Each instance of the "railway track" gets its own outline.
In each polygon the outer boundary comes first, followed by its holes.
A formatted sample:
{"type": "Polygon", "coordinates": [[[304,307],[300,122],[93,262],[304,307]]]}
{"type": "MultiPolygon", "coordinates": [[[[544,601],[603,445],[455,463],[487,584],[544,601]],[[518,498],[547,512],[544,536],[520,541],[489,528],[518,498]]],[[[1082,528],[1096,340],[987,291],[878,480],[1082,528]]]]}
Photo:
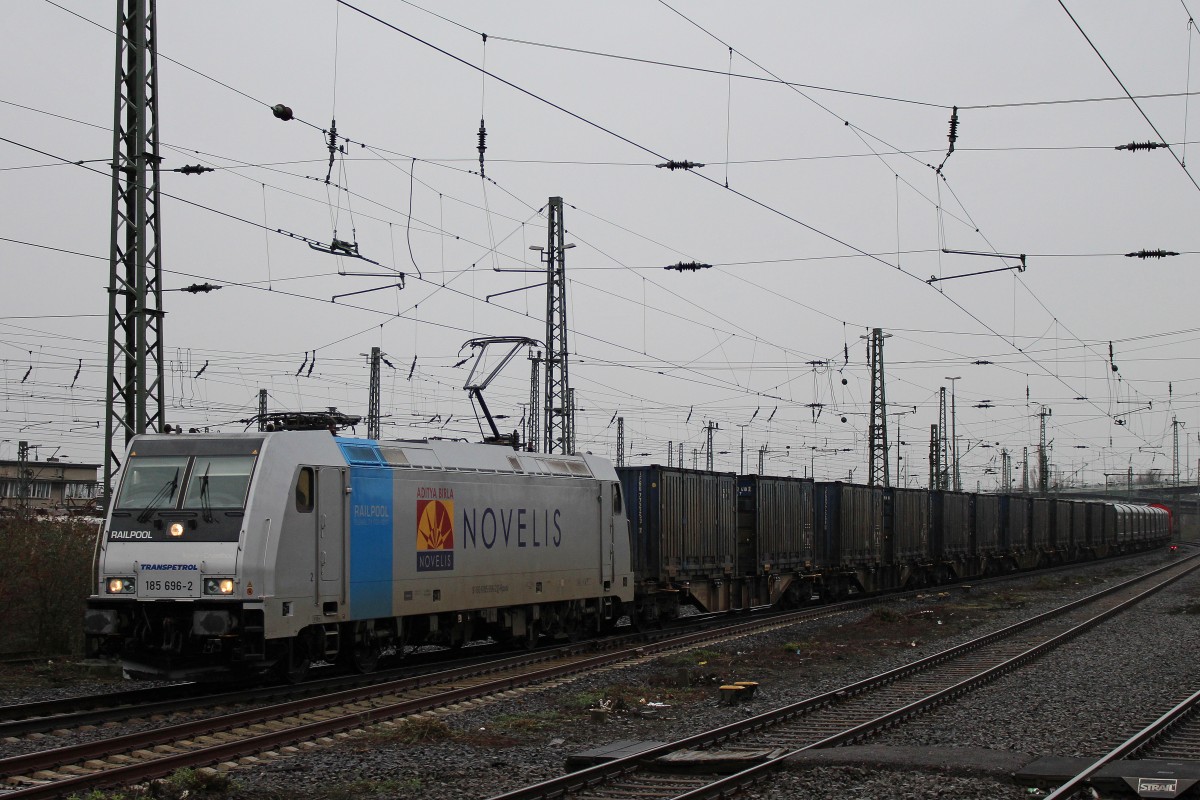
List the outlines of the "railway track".
{"type": "Polygon", "coordinates": [[[1139,796],[1170,798],[1189,790],[1197,781],[1196,763],[1200,761],[1200,691],[1196,691],[1143,729],[1099,759],[1089,765],[1046,796],[1046,800],[1071,800],[1075,798],[1092,797],[1092,784],[1106,772],[1108,781],[1119,775],[1139,796]]]}
{"type": "MultiPolygon", "coordinates": [[[[113,709],[96,698],[87,698],[88,710],[29,719],[31,706],[0,709],[0,714],[25,718],[0,723],[0,736],[14,736],[29,730],[53,730],[59,734],[102,721],[108,726],[86,735],[96,741],[0,758],[0,795],[13,798],[52,797],[110,785],[126,785],[169,774],[180,768],[269,758],[371,725],[504,693],[648,655],[669,652],[846,613],[880,601],[881,597],[863,599],[773,615],[718,625],[682,634],[659,631],[624,637],[614,642],[592,642],[518,655],[426,674],[392,677],[387,673],[325,680],[294,687],[257,688],[231,693],[185,697],[161,697],[162,689],[107,695],[108,700],[153,699],[113,709]],[[120,728],[118,720],[142,719],[155,729],[113,736],[120,728]],[[252,702],[259,707],[213,716],[213,707],[252,702]],[[161,717],[175,712],[205,714],[205,718],[175,722],[161,717]],[[595,653],[597,647],[610,647],[606,652],[595,653]]],[[[33,709],[47,713],[48,704],[33,704],[33,709]]],[[[43,749],[50,739],[40,739],[36,744],[43,749]]],[[[64,702],[81,704],[79,698],[64,702]]]]}
{"type": "MultiPolygon", "coordinates": [[[[275,757],[311,742],[325,743],[370,725],[498,695],[626,661],[638,661],[644,657],[853,611],[874,601],[866,599],[800,611],[774,614],[676,635],[665,631],[637,635],[634,643],[597,653],[593,642],[512,656],[466,667],[378,682],[368,685],[317,694],[227,714],[185,721],[114,737],[112,725],[94,733],[95,741],[0,758],[0,779],[9,792],[0,787],[0,798],[50,798],[106,786],[126,785],[165,775],[183,768],[275,757]]],[[[150,704],[121,711],[141,717],[194,708],[197,703],[232,702],[235,696],[228,694],[150,704]]],[[[36,721],[69,734],[65,716],[36,721]]],[[[90,710],[84,718],[89,726],[97,712],[90,710]]],[[[29,724],[35,720],[17,720],[12,724],[29,724]]],[[[311,683],[300,687],[311,694],[311,683]]]]}
{"type": "MultiPolygon", "coordinates": [[[[495,651],[486,651],[486,658],[475,655],[445,663],[437,655],[427,658],[410,656],[401,666],[365,675],[335,675],[315,678],[298,685],[256,685],[232,690],[208,684],[190,683],[115,691],[0,707],[0,741],[29,735],[173,714],[202,713],[207,708],[264,704],[272,701],[336,692],[426,673],[433,667],[439,670],[486,663],[495,656],[495,651]]],[[[675,636],[680,627],[689,630],[729,624],[730,615],[721,614],[682,618],[678,626],[662,630],[627,634],[581,645],[587,647],[620,649],[675,636]]],[[[781,614],[772,612],[765,615],[765,625],[783,626],[917,595],[919,591],[862,598],[781,614]]],[[[1014,574],[943,587],[948,590],[983,586],[1024,577],[1027,573],[1014,574]]],[[[1074,565],[1041,570],[1039,574],[1049,575],[1072,569],[1074,565]]],[[[755,629],[742,627],[730,632],[734,635],[755,629]]],[[[1116,563],[1137,555],[1111,560],[1116,563]]]]}
{"type": "Polygon", "coordinates": [[[1068,641],[1200,567],[1200,556],[1167,566],[982,637],[874,677],[751,718],[667,744],[651,747],[544,782],[500,795],[492,800],[539,800],[543,798],[674,798],[690,800],[728,796],[767,777],[793,753],[854,743],[980,687],[1068,641]]]}

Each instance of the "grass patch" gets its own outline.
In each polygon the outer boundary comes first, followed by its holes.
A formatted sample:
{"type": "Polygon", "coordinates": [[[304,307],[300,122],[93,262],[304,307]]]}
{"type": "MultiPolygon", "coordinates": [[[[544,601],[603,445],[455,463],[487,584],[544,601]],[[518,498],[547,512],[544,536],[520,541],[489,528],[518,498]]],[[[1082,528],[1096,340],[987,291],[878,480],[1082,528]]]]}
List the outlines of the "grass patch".
{"type": "Polygon", "coordinates": [[[236,788],[236,784],[226,773],[189,769],[178,770],[168,777],[154,780],[129,789],[93,790],[85,794],[71,794],[68,800],[186,800],[191,798],[213,800],[229,797],[236,788]]]}
{"type": "Polygon", "coordinates": [[[493,731],[518,733],[537,732],[554,727],[565,721],[564,715],[556,711],[546,711],[526,714],[514,714],[500,715],[493,719],[490,726],[493,731]]]}
{"type": "Polygon", "coordinates": [[[424,788],[421,779],[417,777],[407,778],[360,779],[336,786],[327,787],[321,797],[325,800],[359,800],[370,797],[387,797],[410,796],[424,788]]]}
{"type": "MultiPolygon", "coordinates": [[[[565,716],[577,718],[586,716],[589,710],[601,707],[601,702],[610,704],[611,713],[618,715],[637,715],[650,703],[663,703],[673,708],[684,707],[694,702],[705,701],[711,698],[711,686],[720,685],[717,678],[700,686],[679,685],[673,671],[664,671],[652,676],[645,684],[613,684],[602,690],[582,692],[567,698],[563,704],[565,716]]],[[[558,722],[565,721],[561,716],[558,722]]]]}
{"type": "Polygon", "coordinates": [[[22,664],[0,665],[0,682],[7,686],[17,688],[56,688],[94,682],[100,683],[109,682],[117,684],[121,683],[119,666],[109,670],[82,666],[79,662],[69,659],[61,658],[44,660],[22,664]]]}
{"type": "Polygon", "coordinates": [[[1028,591],[1055,591],[1066,589],[1097,586],[1108,582],[1111,578],[1099,575],[1084,575],[1061,573],[1058,574],[1039,576],[1037,580],[1031,582],[1028,591]]]}
{"type": "Polygon", "coordinates": [[[722,652],[710,649],[701,648],[693,650],[670,654],[659,660],[664,667],[671,669],[682,667],[702,666],[721,657],[722,652]]]}
{"type": "Polygon", "coordinates": [[[1195,602],[1174,608],[1167,612],[1170,615],[1200,615],[1200,602],[1195,602]]]}
{"type": "Polygon", "coordinates": [[[420,717],[416,719],[406,719],[392,726],[380,726],[367,731],[358,741],[370,746],[385,744],[415,745],[448,741],[458,738],[458,732],[443,720],[435,717],[420,717]]]}

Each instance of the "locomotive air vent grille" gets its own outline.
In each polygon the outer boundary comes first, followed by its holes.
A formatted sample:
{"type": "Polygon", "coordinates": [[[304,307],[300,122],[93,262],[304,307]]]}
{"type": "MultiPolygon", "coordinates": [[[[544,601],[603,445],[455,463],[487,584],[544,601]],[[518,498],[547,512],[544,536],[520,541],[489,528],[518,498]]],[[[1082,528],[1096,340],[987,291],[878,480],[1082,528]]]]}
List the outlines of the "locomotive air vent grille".
{"type": "Polygon", "coordinates": [[[410,463],[403,450],[399,448],[389,448],[385,447],[380,449],[381,453],[388,464],[395,466],[408,466],[410,463]]]}
{"type": "Polygon", "coordinates": [[[510,465],[514,471],[520,472],[524,471],[522,467],[519,459],[513,456],[509,456],[507,459],[510,465]]]}
{"type": "Polygon", "coordinates": [[[591,477],[591,472],[586,463],[579,461],[572,461],[566,463],[573,474],[591,477]]]}
{"type": "Polygon", "coordinates": [[[379,464],[379,460],[373,447],[355,445],[344,445],[344,450],[350,463],[359,464],[374,465],[379,464]]]}
{"type": "Polygon", "coordinates": [[[404,448],[404,455],[412,466],[440,468],[443,466],[440,459],[432,450],[424,448],[410,448],[404,448]]]}

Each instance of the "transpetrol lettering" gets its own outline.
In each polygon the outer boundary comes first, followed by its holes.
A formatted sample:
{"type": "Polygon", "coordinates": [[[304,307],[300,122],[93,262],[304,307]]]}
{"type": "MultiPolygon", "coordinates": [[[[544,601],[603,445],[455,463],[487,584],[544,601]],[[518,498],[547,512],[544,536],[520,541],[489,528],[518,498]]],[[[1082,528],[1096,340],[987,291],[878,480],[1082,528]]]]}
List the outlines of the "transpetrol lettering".
{"type": "Polygon", "coordinates": [[[145,571],[198,571],[198,566],[194,564],[142,564],[141,569],[145,571]]]}

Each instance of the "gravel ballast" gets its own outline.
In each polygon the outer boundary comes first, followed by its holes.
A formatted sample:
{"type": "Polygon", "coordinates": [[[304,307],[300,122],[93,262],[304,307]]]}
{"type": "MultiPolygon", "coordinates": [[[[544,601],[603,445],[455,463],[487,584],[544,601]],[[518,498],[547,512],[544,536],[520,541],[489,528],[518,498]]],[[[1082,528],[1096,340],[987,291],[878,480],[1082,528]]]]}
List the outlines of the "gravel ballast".
{"type": "MultiPolygon", "coordinates": [[[[567,755],[620,740],[670,741],[810,697],[944,649],[1120,581],[1168,560],[1165,552],[1127,560],[1078,566],[1066,574],[1036,573],[991,586],[951,587],[913,599],[898,599],[879,609],[853,612],[708,646],[699,651],[663,656],[489,699],[412,723],[402,721],[232,772],[233,787],[223,796],[261,800],[322,800],[335,798],[418,797],[427,800],[486,798],[562,774],[567,755]],[[761,683],[753,702],[728,707],[717,702],[717,685],[732,680],[755,680],[761,683]],[[615,702],[607,723],[595,723],[587,710],[605,700],[615,702]]],[[[1200,578],[1189,578],[1018,673],[861,746],[803,754],[746,797],[779,798],[1015,798],[1031,796],[1008,777],[1040,754],[1096,756],[1172,704],[1189,685],[1188,657],[1200,643],[1196,612],[1200,578]]],[[[44,689],[4,687],[4,702],[28,701],[116,686],[82,674],[77,683],[44,689]]],[[[10,752],[74,743],[64,737],[8,744],[10,752]]]]}
{"type": "MultiPolygon", "coordinates": [[[[622,739],[669,741],[828,691],[1009,624],[1128,577],[1168,558],[1157,554],[1130,561],[1079,566],[1067,578],[1034,574],[1001,585],[894,602],[888,608],[909,620],[938,616],[946,603],[987,608],[982,621],[944,637],[936,636],[939,620],[929,619],[928,636],[915,637],[902,625],[904,637],[862,648],[850,633],[873,612],[863,612],[739,639],[704,650],[737,674],[706,675],[702,660],[685,669],[712,681],[672,693],[665,678],[678,671],[679,657],[658,658],[493,700],[439,717],[430,739],[418,742],[410,725],[382,726],[347,741],[234,773],[238,796],[292,798],[364,797],[485,798],[562,774],[565,756],[622,739]],[[740,679],[761,680],[753,703],[727,707],[716,702],[716,683],[740,679]],[[604,724],[593,723],[582,700],[623,696],[628,706],[604,724]],[[765,680],[762,652],[778,662],[765,680]]],[[[1114,620],[1036,665],[950,707],[863,746],[815,754],[791,764],[765,787],[746,796],[780,798],[1029,797],[1029,791],[1012,784],[1007,775],[1040,754],[1097,755],[1127,728],[1129,690],[1149,720],[1181,691],[1185,654],[1196,651],[1196,616],[1173,614],[1200,594],[1200,579],[1186,579],[1151,599],[1146,609],[1114,620]],[[1114,646],[1119,642],[1156,643],[1150,647],[1126,646],[1119,652],[1141,655],[1128,665],[1115,665],[1114,646]],[[1154,654],[1166,641],[1178,641],[1179,660],[1163,661],[1154,654]]]]}

